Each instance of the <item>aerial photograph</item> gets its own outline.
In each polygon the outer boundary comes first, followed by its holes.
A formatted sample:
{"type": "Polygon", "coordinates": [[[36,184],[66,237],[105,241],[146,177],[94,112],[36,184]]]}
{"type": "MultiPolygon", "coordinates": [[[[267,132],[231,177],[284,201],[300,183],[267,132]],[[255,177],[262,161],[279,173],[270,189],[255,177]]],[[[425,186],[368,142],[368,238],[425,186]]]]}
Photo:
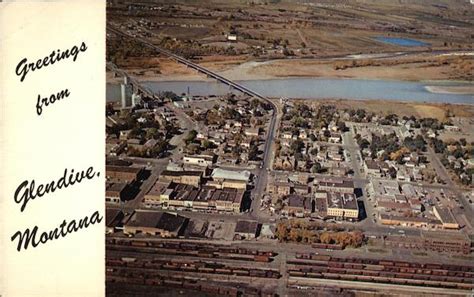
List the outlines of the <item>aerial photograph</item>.
{"type": "Polygon", "coordinates": [[[474,277],[474,2],[467,0],[107,0],[106,73],[106,271],[106,296],[474,296],[474,277]]]}

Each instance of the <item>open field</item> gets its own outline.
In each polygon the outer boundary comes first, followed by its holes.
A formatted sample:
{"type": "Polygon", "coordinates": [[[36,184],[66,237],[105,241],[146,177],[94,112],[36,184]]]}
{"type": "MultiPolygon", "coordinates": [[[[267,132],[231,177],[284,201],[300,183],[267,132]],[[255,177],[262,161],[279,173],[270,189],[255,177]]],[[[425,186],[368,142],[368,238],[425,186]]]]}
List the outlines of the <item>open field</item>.
{"type": "MultiPolygon", "coordinates": [[[[474,10],[468,1],[431,2],[409,1],[402,6],[388,1],[306,1],[302,3],[295,1],[200,1],[175,2],[163,1],[149,1],[139,5],[122,4],[108,7],[108,22],[133,34],[141,34],[156,44],[192,60],[231,79],[260,79],[297,76],[411,80],[473,80],[474,66],[473,45],[474,10]],[[426,43],[420,46],[404,46],[378,41],[379,37],[406,38],[426,43]],[[236,40],[228,40],[228,36],[235,36],[236,40]]],[[[110,35],[108,39],[108,59],[148,80],[190,80],[199,78],[192,71],[148,51],[110,35]]]]}

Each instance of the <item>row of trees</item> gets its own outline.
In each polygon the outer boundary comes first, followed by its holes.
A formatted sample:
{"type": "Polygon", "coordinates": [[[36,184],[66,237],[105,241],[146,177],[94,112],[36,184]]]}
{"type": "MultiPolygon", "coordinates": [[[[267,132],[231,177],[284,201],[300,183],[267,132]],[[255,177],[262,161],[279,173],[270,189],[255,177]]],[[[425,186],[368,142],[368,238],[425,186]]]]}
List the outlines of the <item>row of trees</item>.
{"type": "Polygon", "coordinates": [[[312,244],[310,243],[338,244],[344,247],[350,246],[351,247],[360,247],[364,242],[364,236],[362,232],[358,231],[322,231],[309,228],[292,226],[284,222],[281,222],[277,224],[276,235],[280,242],[294,242],[312,244]]]}

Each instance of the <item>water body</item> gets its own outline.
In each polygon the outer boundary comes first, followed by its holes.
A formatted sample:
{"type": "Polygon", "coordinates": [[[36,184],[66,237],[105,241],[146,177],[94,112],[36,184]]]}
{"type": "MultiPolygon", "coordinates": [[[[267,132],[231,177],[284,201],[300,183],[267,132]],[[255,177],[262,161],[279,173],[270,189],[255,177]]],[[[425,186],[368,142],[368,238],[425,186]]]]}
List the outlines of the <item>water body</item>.
{"type": "Polygon", "coordinates": [[[389,44],[395,45],[408,47],[425,46],[429,46],[430,44],[428,43],[412,39],[405,38],[389,37],[384,37],[380,36],[375,38],[375,40],[383,42],[389,44]]]}
{"type": "MultiPolygon", "coordinates": [[[[291,78],[289,79],[255,80],[240,81],[241,84],[265,96],[277,98],[283,97],[305,99],[316,99],[335,98],[363,100],[368,99],[375,100],[379,99],[386,100],[420,102],[474,104],[474,94],[442,94],[432,93],[427,90],[425,86],[441,85],[471,85],[467,83],[429,83],[381,80],[339,79],[307,78],[291,78]]],[[[145,84],[155,92],[171,91],[177,94],[187,93],[188,87],[191,95],[224,95],[233,91],[226,85],[213,81],[170,81],[168,82],[146,82],[145,84]]],[[[118,85],[107,85],[107,95],[108,101],[120,100],[120,89],[118,85]]]]}

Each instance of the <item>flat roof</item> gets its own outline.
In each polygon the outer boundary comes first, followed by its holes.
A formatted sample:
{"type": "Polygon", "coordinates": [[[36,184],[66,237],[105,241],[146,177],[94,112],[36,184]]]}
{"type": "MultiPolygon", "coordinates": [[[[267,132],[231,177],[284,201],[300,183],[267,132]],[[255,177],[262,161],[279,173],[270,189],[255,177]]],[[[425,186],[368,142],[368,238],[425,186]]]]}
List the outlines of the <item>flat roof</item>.
{"type": "Polygon", "coordinates": [[[214,178],[223,179],[234,180],[238,180],[247,182],[249,179],[251,174],[250,172],[246,170],[242,171],[236,171],[226,170],[219,168],[215,168],[217,169],[214,169],[211,176],[214,178]]]}
{"type": "Polygon", "coordinates": [[[257,221],[252,221],[240,220],[236,222],[235,232],[237,233],[241,233],[254,234],[254,236],[257,232],[259,224],[257,221]]]}
{"type": "Polygon", "coordinates": [[[182,216],[165,212],[160,212],[144,210],[137,210],[131,217],[126,225],[133,227],[139,227],[156,228],[172,232],[180,229],[187,219],[182,216]]]}
{"type": "Polygon", "coordinates": [[[163,176],[202,176],[203,173],[200,171],[177,171],[165,170],[160,174],[163,176]]]}
{"type": "Polygon", "coordinates": [[[354,194],[341,193],[337,193],[329,192],[327,198],[328,208],[350,209],[354,210],[358,210],[358,204],[356,198],[354,194]]]}

